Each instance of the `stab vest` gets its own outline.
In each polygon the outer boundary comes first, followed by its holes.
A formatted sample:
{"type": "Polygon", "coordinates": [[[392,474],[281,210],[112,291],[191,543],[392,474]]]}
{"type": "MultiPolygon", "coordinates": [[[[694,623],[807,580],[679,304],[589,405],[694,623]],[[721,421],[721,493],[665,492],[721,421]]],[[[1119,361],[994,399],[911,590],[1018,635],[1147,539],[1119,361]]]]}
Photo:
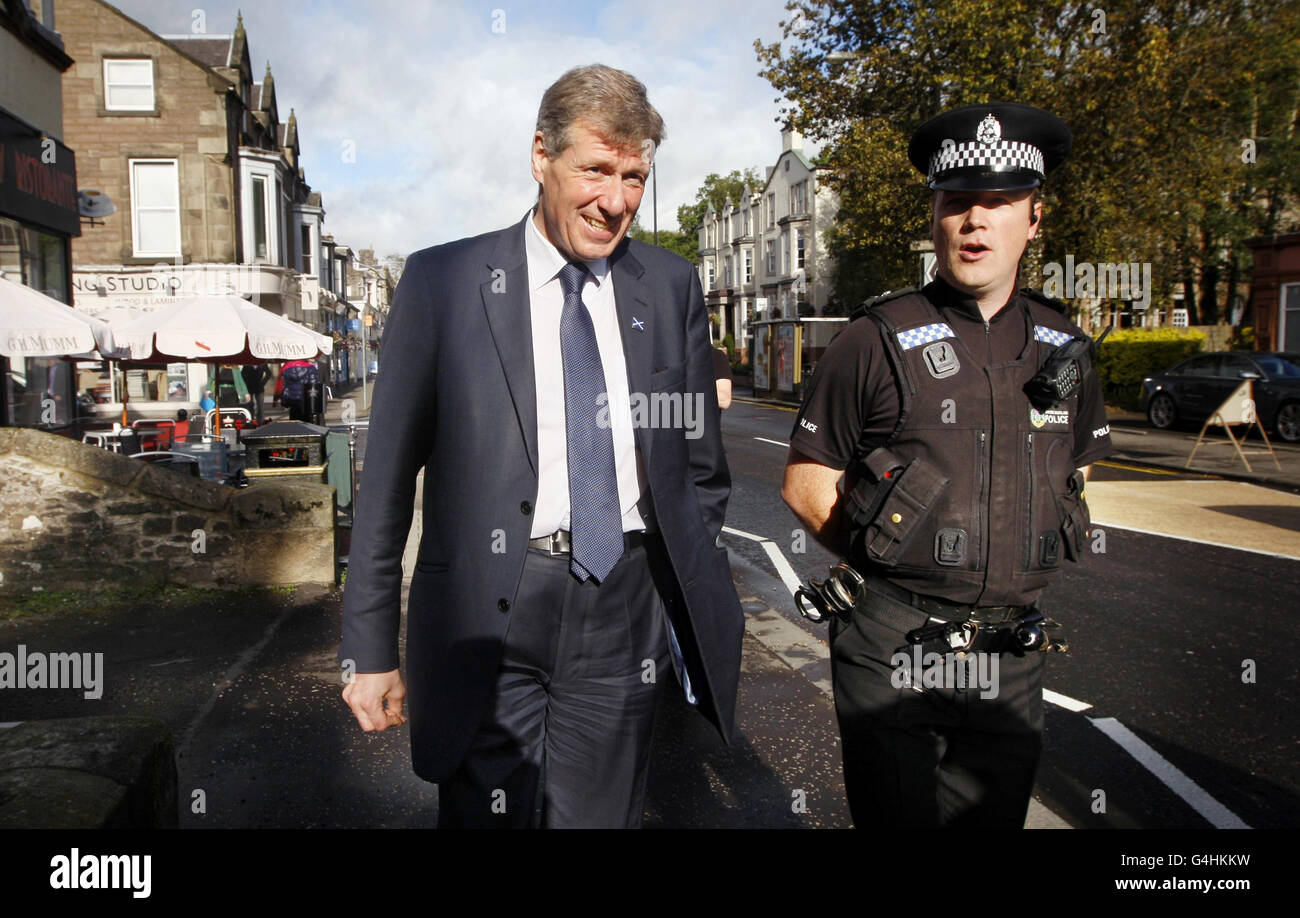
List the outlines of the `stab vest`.
{"type": "Polygon", "coordinates": [[[900,391],[900,417],[889,440],[858,462],[858,483],[847,495],[851,564],[916,593],[979,606],[1031,605],[1059,571],[1063,559],[1079,560],[1089,520],[1073,458],[1079,392],[1049,411],[1033,409],[1023,389],[1054,348],[1082,333],[1040,294],[1019,290],[1012,312],[988,327],[988,334],[1004,334],[1010,323],[1025,323],[1027,344],[1014,362],[991,365],[976,361],[926,294],[912,291],[879,301],[861,313],[878,324],[900,391]]]}

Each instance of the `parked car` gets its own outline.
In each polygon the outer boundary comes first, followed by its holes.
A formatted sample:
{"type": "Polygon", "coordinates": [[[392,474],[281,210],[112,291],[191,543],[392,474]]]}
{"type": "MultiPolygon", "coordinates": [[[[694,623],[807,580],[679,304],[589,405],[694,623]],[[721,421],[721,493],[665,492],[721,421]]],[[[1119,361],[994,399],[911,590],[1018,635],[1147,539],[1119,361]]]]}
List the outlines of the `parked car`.
{"type": "Polygon", "coordinates": [[[1223,352],[1192,356],[1166,371],[1144,379],[1142,399],[1147,416],[1153,427],[1164,430],[1180,423],[1201,423],[1215,411],[1245,379],[1253,379],[1253,393],[1258,417],[1263,425],[1287,443],[1300,441],[1300,354],[1284,352],[1223,352]]]}

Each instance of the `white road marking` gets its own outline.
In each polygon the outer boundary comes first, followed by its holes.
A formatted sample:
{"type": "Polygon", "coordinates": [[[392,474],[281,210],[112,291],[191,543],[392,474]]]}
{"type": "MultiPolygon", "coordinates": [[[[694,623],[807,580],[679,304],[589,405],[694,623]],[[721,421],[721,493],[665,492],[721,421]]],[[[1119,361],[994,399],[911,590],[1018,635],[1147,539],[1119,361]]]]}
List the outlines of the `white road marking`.
{"type": "Polygon", "coordinates": [[[1284,554],[1195,538],[1122,525],[1093,519],[1090,524],[1095,528],[1109,528],[1184,541],[1214,547],[1252,553],[1277,558],[1291,560],[1300,560],[1294,555],[1284,554]]]}
{"type": "Polygon", "coordinates": [[[1077,713],[1087,710],[1092,709],[1093,705],[1083,702],[1044,688],[1043,691],[1043,698],[1045,702],[1051,703],[1077,713]]]}
{"type": "Polygon", "coordinates": [[[788,448],[790,444],[784,441],[778,441],[762,437],[754,437],[753,439],[781,447],[788,448]]]}
{"type": "Polygon", "coordinates": [[[730,527],[724,526],[722,530],[723,532],[758,542],[768,541],[766,537],[750,533],[730,527]]]}
{"type": "Polygon", "coordinates": [[[1217,801],[1187,776],[1121,723],[1113,718],[1089,718],[1090,722],[1113,740],[1196,811],[1217,828],[1251,828],[1245,822],[1217,801]]]}
{"type": "Polygon", "coordinates": [[[800,586],[800,580],[778,545],[772,541],[768,540],[761,543],[776,569],[784,584],[793,596],[800,586]]]}

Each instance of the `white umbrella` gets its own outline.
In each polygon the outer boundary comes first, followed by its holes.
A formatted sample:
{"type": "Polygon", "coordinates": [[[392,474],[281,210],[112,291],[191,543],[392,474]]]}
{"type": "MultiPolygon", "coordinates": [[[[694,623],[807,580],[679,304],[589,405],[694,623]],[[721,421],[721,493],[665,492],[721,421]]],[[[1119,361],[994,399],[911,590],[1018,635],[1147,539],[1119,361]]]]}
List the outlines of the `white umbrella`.
{"type": "Polygon", "coordinates": [[[233,294],[212,296],[190,296],[115,328],[116,339],[130,349],[130,360],[145,361],[176,359],[228,363],[252,363],[270,360],[313,359],[332,352],[333,340],[290,320],[275,315],[233,294]]]}
{"type": "MultiPolygon", "coordinates": [[[[129,349],[130,360],[151,362],[178,359],[209,363],[238,364],[261,363],[269,360],[314,359],[332,352],[333,340],[290,320],[273,314],[234,294],[185,297],[170,305],[151,312],[115,328],[116,339],[129,349]]],[[[219,407],[216,416],[216,428],[221,427],[219,407]]]]}
{"type": "Polygon", "coordinates": [[[112,358],[125,356],[125,349],[115,339],[113,331],[107,323],[78,311],[38,291],[15,282],[4,276],[0,276],[0,354],[6,357],[78,357],[94,359],[104,356],[112,358]]]}

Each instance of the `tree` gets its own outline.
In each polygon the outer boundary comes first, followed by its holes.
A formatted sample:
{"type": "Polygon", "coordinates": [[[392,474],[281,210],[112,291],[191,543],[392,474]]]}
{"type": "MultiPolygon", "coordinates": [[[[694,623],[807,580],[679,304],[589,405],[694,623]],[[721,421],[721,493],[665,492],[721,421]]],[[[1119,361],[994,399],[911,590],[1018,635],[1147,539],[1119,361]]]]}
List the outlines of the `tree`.
{"type": "Polygon", "coordinates": [[[948,107],[989,100],[1021,100],[1059,114],[1072,129],[1074,152],[1044,186],[1046,219],[1027,260],[1031,279],[1044,261],[1150,262],[1157,293],[1183,281],[1194,310],[1198,281],[1211,316],[1216,314],[1218,281],[1224,269],[1234,285],[1249,266],[1241,240],[1254,233],[1282,231],[1297,224],[1286,203],[1295,199],[1300,168],[1294,132],[1300,76],[1300,7],[1285,0],[1115,0],[1102,7],[1060,0],[953,0],[932,6],[894,0],[809,0],[787,4],[794,17],[782,24],[785,43],[755,44],[763,75],[786,99],[780,118],[820,140],[841,208],[830,246],[841,264],[835,292],[847,303],[861,290],[914,284],[918,260],[911,243],[928,236],[927,190],[905,157],[909,137],[923,121],[948,107]],[[1258,162],[1244,163],[1243,141],[1252,139],[1258,162]]]}
{"type": "Polygon", "coordinates": [[[680,206],[677,212],[679,231],[693,239],[697,236],[710,203],[716,212],[721,212],[728,199],[734,204],[739,203],[747,185],[752,193],[759,191],[763,185],[755,168],[748,168],[743,171],[734,170],[726,176],[710,173],[697,191],[694,203],[680,206]]]}
{"type": "MultiPolygon", "coordinates": [[[[695,264],[699,263],[697,239],[696,235],[663,230],[658,233],[658,246],[680,255],[695,264]]],[[[639,215],[630,228],[628,234],[631,238],[650,244],[655,244],[653,232],[647,230],[641,227],[639,215]]]]}

